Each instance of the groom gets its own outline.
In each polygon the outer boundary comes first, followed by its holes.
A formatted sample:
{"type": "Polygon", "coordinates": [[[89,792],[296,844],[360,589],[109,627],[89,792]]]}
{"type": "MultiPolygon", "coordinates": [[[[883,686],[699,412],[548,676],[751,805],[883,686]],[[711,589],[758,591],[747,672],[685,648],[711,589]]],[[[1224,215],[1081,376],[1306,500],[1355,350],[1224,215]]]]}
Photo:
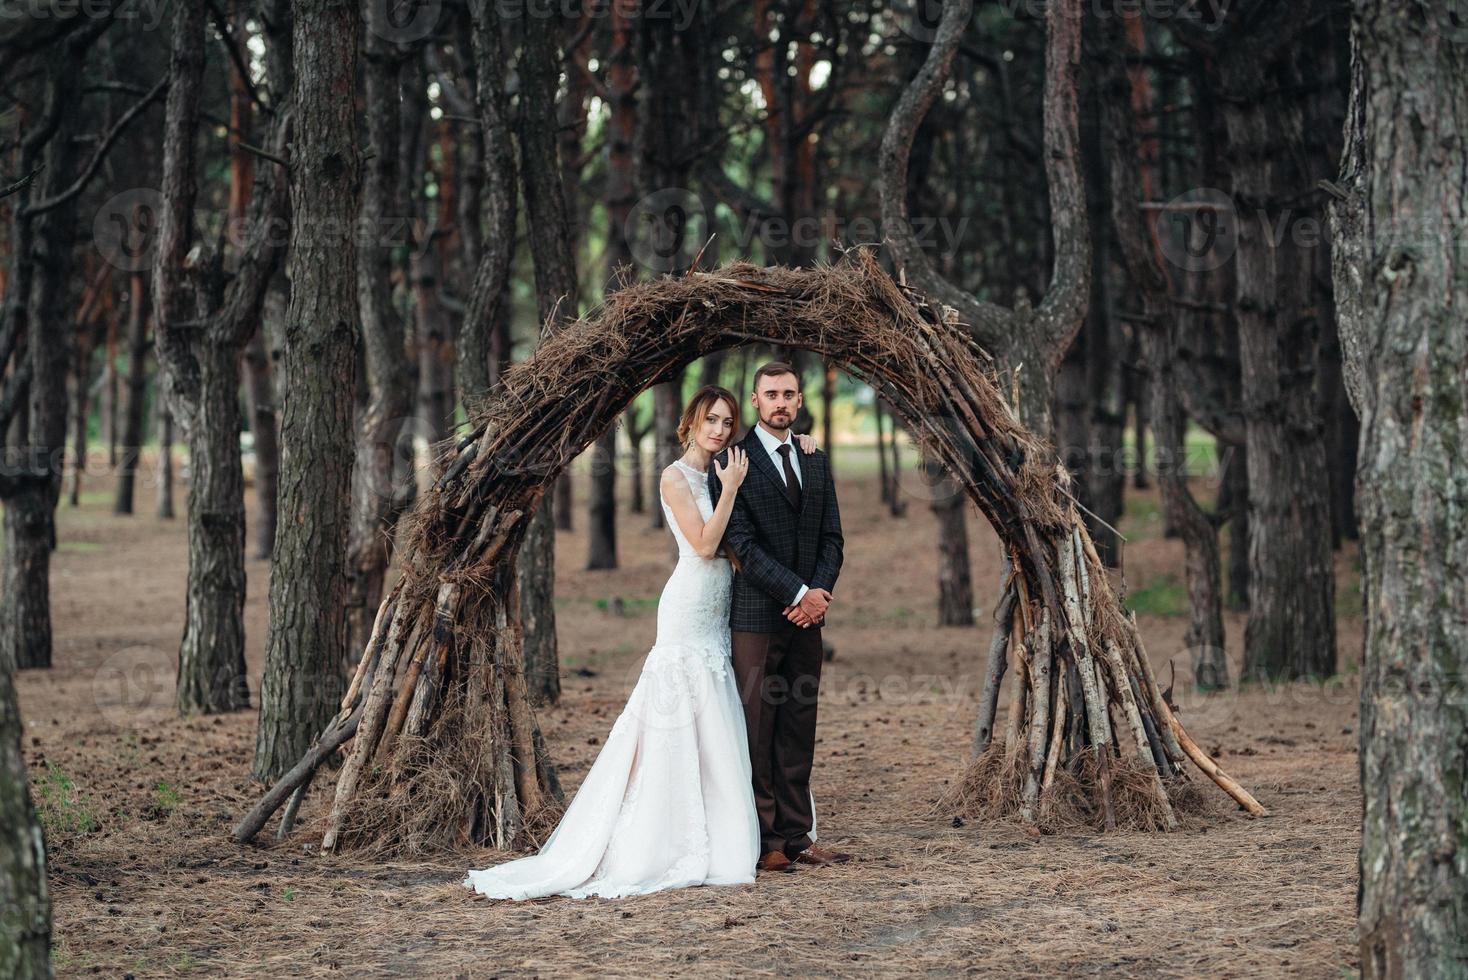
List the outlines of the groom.
{"type": "MultiPolygon", "coordinates": [[[[770,362],[757,370],[751,399],[760,419],[740,443],[748,455],[751,471],[740,488],[724,538],[739,562],[731,602],[732,664],[744,709],[752,764],[754,796],[761,829],[761,871],[794,871],[796,862],[818,865],[843,862],[851,857],[813,844],[814,812],[809,786],[814,752],[819,678],[823,657],[821,628],[843,560],[843,539],[834,486],[825,452],[801,453],[789,432],[802,403],[799,378],[787,362],[770,362]]],[[[714,504],[718,502],[723,484],[710,468],[709,487],[714,504]]],[[[727,451],[717,456],[721,466],[727,462],[727,451]]]]}

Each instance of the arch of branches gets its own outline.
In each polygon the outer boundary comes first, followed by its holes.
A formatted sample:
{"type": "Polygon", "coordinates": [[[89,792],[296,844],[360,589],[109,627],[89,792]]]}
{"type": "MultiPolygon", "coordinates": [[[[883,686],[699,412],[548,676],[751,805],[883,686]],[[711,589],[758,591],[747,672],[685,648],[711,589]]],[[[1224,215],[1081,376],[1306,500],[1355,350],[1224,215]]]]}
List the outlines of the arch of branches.
{"type": "Polygon", "coordinates": [[[644,390],[675,368],[717,349],[757,342],[807,348],[839,364],[883,394],[991,522],[1008,553],[1009,565],[981,713],[992,719],[1004,666],[1011,662],[1018,681],[1006,731],[990,741],[959,784],[988,811],[1043,825],[1081,814],[1099,826],[1176,827],[1178,805],[1195,796],[1187,765],[1193,764],[1255,815],[1264,809],[1190,740],[1157,684],[1135,625],[1110,587],[1066,486],[1068,477],[1005,401],[989,360],[949,309],[895,283],[866,248],[846,252],[835,264],[798,269],[740,264],[622,287],[590,314],[545,341],[534,356],[512,370],[469,434],[445,450],[432,492],[422,495],[406,526],[400,581],[385,599],[339,713],[296,767],[276,784],[235,830],[239,840],[251,839],[281,805],[283,837],[314,771],[346,744],[322,847],[396,850],[467,844],[517,845],[534,841],[558,809],[561,792],[525,690],[514,563],[526,526],[546,488],[644,390]]]}

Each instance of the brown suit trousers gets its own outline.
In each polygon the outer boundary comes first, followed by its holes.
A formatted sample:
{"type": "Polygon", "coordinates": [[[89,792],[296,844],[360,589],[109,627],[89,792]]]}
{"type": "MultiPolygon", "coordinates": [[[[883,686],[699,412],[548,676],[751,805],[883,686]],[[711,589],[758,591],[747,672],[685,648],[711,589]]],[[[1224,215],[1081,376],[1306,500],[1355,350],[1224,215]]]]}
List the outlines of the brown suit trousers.
{"type": "Polygon", "coordinates": [[[732,665],[744,710],[752,767],[753,791],[761,829],[762,853],[782,851],[791,857],[810,846],[813,815],[809,785],[814,753],[819,680],[823,656],[820,627],[802,628],[792,625],[775,633],[731,632],[732,665]]]}

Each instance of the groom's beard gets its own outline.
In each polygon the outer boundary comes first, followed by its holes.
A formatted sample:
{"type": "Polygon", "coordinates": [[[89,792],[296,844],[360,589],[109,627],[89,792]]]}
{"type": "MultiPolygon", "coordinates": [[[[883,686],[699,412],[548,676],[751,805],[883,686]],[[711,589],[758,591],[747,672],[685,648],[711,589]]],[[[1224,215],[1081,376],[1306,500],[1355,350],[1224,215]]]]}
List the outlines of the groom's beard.
{"type": "Polygon", "coordinates": [[[794,418],[794,414],[777,414],[763,420],[766,425],[773,429],[782,430],[789,428],[793,424],[794,418]]]}

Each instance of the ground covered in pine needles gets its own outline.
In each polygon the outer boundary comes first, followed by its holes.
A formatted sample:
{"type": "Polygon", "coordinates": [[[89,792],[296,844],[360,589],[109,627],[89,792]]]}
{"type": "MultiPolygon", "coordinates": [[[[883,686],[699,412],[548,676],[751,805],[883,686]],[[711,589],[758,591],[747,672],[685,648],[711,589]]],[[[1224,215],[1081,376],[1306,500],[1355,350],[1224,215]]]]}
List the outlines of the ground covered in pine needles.
{"type": "MultiPolygon", "coordinates": [[[[182,523],[111,515],[108,477],[91,477],[80,508],[63,507],[53,581],[57,665],[21,675],[18,685],[34,791],[48,827],[57,975],[557,975],[954,973],[994,976],[1340,976],[1357,972],[1353,922],[1358,836],[1355,663],[1360,639],[1352,549],[1338,559],[1343,675],[1339,681],[1198,697],[1188,692],[1180,543],[1163,537],[1153,495],[1132,495],[1127,518],[1126,586],[1163,685],[1175,660],[1182,718],[1199,742],[1273,812],[1268,820],[1249,820],[1202,777],[1203,812],[1175,834],[1070,832],[1037,838],[1015,824],[956,819],[936,806],[967,758],[999,563],[992,535],[975,514],[970,524],[979,627],[936,628],[935,526],[916,480],[908,482],[906,517],[891,518],[879,501],[869,453],[838,448],[835,455],[848,554],[826,633],[836,652],[824,670],[815,784],[820,838],[858,856],[850,865],[762,877],[754,886],[692,889],[633,899],[489,903],[459,886],[463,870],[505,860],[499,852],[435,853],[415,861],[317,853],[331,781],[318,777],[290,841],[235,847],[227,833],[262,790],[249,779],[254,713],[179,719],[172,709],[174,658],[181,623],[186,553],[182,523]]],[[[585,510],[558,540],[558,603],[565,697],[538,714],[568,792],[582,779],[631,687],[655,628],[655,602],[671,561],[671,537],[627,509],[622,481],[619,571],[585,573],[585,510]]],[[[259,691],[269,565],[252,560],[247,604],[252,692],[259,691]]],[[[1236,676],[1244,619],[1228,614],[1229,655],[1236,676]]]]}

